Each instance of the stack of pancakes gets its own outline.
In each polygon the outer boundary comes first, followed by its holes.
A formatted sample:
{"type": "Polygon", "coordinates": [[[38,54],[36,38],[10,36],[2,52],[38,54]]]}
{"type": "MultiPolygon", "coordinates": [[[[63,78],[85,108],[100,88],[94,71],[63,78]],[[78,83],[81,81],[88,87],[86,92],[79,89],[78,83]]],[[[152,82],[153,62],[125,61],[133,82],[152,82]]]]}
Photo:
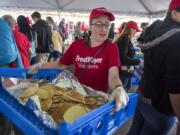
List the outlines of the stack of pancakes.
{"type": "Polygon", "coordinates": [[[25,90],[21,93],[20,97],[23,102],[25,102],[32,96],[36,95],[39,97],[42,110],[47,112],[53,117],[54,121],[58,123],[58,124],[63,120],[67,121],[68,122],[72,122],[79,117],[85,114],[91,110],[99,106],[99,102],[101,102],[101,105],[105,103],[103,102],[97,98],[85,96],[81,94],[74,90],[67,90],[56,86],[52,84],[47,84],[40,87],[32,87],[25,90]]]}

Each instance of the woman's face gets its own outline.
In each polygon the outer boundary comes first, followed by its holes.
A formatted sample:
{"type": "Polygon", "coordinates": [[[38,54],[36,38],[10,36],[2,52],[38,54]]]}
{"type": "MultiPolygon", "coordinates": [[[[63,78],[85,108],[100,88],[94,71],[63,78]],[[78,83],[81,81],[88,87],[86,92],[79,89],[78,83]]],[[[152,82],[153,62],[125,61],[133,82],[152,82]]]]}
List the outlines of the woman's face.
{"type": "Polygon", "coordinates": [[[98,42],[104,42],[108,37],[109,30],[110,26],[110,21],[108,17],[109,16],[103,15],[99,17],[92,20],[90,26],[91,33],[91,37],[92,39],[97,41],[98,42]]]}

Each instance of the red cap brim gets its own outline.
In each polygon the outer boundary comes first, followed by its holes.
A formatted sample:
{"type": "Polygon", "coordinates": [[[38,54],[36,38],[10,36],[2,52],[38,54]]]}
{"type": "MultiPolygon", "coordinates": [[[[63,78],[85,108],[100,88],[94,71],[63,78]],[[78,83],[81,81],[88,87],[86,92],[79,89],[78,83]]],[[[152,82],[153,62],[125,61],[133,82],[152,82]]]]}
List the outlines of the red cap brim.
{"type": "Polygon", "coordinates": [[[98,17],[102,15],[107,15],[109,17],[110,21],[114,21],[115,19],[114,15],[112,13],[108,12],[102,12],[100,13],[100,12],[95,15],[92,15],[94,16],[90,18],[91,20],[98,17]]]}
{"type": "Polygon", "coordinates": [[[138,31],[136,32],[141,32],[141,30],[139,29],[135,29],[138,31]]]}
{"type": "Polygon", "coordinates": [[[114,15],[112,13],[108,12],[104,13],[106,15],[109,17],[110,21],[114,21],[115,19],[114,15]]]}

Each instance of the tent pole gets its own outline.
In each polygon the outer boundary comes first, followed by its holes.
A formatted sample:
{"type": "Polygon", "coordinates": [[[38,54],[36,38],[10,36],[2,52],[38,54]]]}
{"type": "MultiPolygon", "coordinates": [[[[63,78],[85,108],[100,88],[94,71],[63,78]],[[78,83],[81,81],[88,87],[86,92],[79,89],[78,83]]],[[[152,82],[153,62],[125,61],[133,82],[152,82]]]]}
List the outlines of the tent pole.
{"type": "Polygon", "coordinates": [[[56,0],[57,6],[57,11],[59,19],[59,21],[60,23],[61,15],[62,8],[59,0],[56,0]]]}
{"type": "Polygon", "coordinates": [[[72,0],[63,5],[63,7],[65,7],[69,5],[76,0],[72,0]]]}
{"type": "Polygon", "coordinates": [[[152,13],[148,7],[143,1],[144,0],[138,0],[141,4],[148,12],[149,14],[153,14],[152,13]]]}

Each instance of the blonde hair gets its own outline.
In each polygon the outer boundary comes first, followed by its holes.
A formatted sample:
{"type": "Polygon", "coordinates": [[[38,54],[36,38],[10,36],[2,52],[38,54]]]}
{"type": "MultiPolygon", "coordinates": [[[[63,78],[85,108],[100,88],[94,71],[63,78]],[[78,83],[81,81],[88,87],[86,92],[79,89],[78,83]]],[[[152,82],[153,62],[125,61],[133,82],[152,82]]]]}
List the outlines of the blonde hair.
{"type": "Polygon", "coordinates": [[[132,39],[131,32],[131,28],[127,28],[126,25],[122,30],[120,34],[118,36],[114,41],[114,43],[116,43],[120,41],[121,39],[122,41],[122,37],[123,39],[126,35],[127,36],[131,39],[130,40],[132,39]]]}

